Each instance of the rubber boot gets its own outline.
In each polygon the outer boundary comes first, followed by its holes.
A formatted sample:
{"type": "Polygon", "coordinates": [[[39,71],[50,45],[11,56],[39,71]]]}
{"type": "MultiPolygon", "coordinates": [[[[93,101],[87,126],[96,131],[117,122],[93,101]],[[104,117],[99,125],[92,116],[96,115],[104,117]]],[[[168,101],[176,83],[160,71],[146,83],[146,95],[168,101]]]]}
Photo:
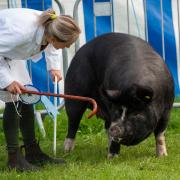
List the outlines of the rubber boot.
{"type": "Polygon", "coordinates": [[[14,170],[22,172],[25,171],[36,171],[40,170],[39,167],[37,167],[29,163],[24,157],[20,151],[20,149],[18,148],[13,148],[12,150],[8,150],[8,168],[11,170],[16,169],[14,170]]]}
{"type": "Polygon", "coordinates": [[[32,164],[43,165],[48,163],[57,164],[65,164],[65,161],[62,159],[55,159],[50,157],[44,153],[42,151],[40,148],[39,143],[34,143],[29,145],[25,145],[23,146],[25,149],[25,158],[28,162],[32,164]]]}

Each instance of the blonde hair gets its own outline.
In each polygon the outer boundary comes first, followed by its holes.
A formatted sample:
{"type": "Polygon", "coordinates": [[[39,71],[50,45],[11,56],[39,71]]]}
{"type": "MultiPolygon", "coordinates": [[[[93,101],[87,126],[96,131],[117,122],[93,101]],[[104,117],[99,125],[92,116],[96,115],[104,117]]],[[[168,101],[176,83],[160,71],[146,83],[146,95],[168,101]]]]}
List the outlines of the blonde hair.
{"type": "Polygon", "coordinates": [[[58,41],[63,42],[69,42],[73,40],[75,41],[78,37],[81,32],[80,28],[79,27],[76,23],[73,18],[67,15],[60,15],[58,16],[56,15],[54,10],[52,9],[48,9],[41,14],[39,19],[39,23],[45,27],[45,34],[55,37],[58,41]]]}

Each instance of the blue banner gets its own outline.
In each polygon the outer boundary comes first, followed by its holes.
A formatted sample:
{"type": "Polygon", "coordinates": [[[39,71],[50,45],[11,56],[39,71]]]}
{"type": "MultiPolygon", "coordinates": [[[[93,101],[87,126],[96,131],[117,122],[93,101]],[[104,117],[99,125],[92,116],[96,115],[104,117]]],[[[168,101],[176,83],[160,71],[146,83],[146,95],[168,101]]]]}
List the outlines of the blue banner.
{"type": "Polygon", "coordinates": [[[165,61],[170,71],[173,76],[175,85],[175,93],[176,95],[180,95],[180,90],[178,80],[177,66],[176,47],[174,29],[173,24],[172,13],[171,0],[169,0],[163,1],[162,8],[162,13],[161,10],[161,6],[160,1],[152,0],[154,1],[150,1],[146,0],[147,14],[148,34],[148,38],[149,42],[158,53],[163,57],[162,40],[162,26],[161,28],[162,21],[161,17],[163,13],[163,19],[164,19],[163,23],[164,35],[164,42],[165,48],[164,46],[165,54],[165,61]]]}
{"type": "MultiPolygon", "coordinates": [[[[85,27],[86,37],[86,41],[88,41],[94,38],[94,23],[93,6],[93,0],[83,0],[83,5],[84,15],[85,23],[84,21],[85,27]]],[[[104,33],[111,32],[112,27],[111,26],[111,20],[110,16],[98,16],[100,17],[96,17],[96,22],[97,36],[102,34],[104,33]]],[[[108,2],[111,0],[97,0],[94,2],[108,2]]]]}

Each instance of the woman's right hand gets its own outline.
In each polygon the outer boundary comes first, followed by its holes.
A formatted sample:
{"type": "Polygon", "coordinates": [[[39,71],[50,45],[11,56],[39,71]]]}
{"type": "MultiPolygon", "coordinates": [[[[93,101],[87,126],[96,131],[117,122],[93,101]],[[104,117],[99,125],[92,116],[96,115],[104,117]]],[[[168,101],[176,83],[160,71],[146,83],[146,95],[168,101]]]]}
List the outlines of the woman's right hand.
{"type": "Polygon", "coordinates": [[[26,88],[18,82],[17,81],[13,81],[10,85],[6,87],[7,91],[8,91],[13,94],[20,94],[23,92],[20,90],[25,90],[26,88]]]}

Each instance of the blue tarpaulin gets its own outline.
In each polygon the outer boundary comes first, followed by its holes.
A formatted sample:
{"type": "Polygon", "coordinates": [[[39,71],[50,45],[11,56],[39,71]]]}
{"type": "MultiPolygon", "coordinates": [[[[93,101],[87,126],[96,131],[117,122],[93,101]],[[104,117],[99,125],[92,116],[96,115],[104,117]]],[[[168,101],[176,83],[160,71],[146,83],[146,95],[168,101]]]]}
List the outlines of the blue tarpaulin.
{"type": "MultiPolygon", "coordinates": [[[[165,0],[167,1],[163,1],[163,14],[162,12],[164,19],[164,42],[165,48],[164,46],[165,54],[165,61],[173,76],[175,84],[175,93],[176,95],[180,95],[180,91],[178,82],[177,65],[176,49],[175,38],[174,30],[173,25],[172,13],[171,0],[165,0]]],[[[161,16],[161,12],[160,1],[146,1],[147,13],[148,32],[148,36],[149,42],[159,54],[163,57],[162,40],[161,16]]]]}

